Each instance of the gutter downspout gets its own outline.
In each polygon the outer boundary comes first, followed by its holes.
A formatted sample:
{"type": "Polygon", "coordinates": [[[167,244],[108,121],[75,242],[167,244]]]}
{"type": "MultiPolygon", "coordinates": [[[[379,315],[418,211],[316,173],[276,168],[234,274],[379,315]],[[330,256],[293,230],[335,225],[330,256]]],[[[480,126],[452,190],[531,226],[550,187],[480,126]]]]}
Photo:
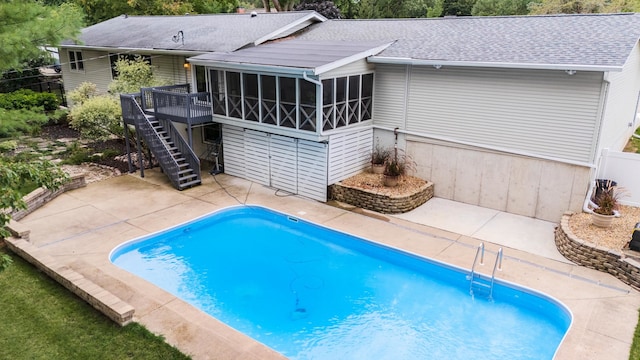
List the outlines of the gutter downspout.
{"type": "MultiPolygon", "coordinates": [[[[594,167],[594,171],[591,176],[590,186],[586,195],[582,208],[583,212],[591,214],[595,212],[591,209],[597,209],[598,205],[591,201],[591,197],[596,186],[596,181],[598,168],[602,165],[602,151],[599,149],[602,143],[603,130],[604,122],[603,122],[606,109],[606,105],[608,97],[608,91],[610,86],[610,82],[608,79],[608,72],[603,73],[603,90],[602,103],[599,119],[600,119],[600,123],[597,146],[596,148],[598,156],[597,164],[599,165],[594,167]]],[[[620,217],[619,211],[614,211],[614,217],[620,217]]]]}

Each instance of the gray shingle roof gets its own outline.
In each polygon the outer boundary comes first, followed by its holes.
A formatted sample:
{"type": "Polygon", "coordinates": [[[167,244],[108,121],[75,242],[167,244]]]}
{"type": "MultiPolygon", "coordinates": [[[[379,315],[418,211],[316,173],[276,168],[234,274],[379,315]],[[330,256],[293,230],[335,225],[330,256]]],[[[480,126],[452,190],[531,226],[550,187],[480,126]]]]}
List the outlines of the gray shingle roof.
{"type": "MultiPolygon", "coordinates": [[[[167,16],[120,16],[83,29],[80,38],[82,46],[91,47],[106,47],[136,49],[154,49],[184,51],[233,51],[277,32],[288,35],[287,29],[292,25],[310,18],[313,22],[325,19],[313,11],[300,11],[302,12],[261,13],[254,17],[249,14],[225,14],[203,15],[167,16]],[[173,38],[179,31],[183,32],[184,46],[181,41],[173,42],[173,38]]],[[[72,45],[74,42],[67,41],[62,45],[72,45]]]]}
{"type": "Polygon", "coordinates": [[[397,41],[372,59],[379,62],[385,58],[409,59],[435,62],[444,62],[547,65],[576,65],[596,68],[603,67],[617,68],[623,66],[640,36],[640,14],[603,14],[599,15],[572,15],[493,17],[472,17],[390,20],[333,20],[315,25],[298,38],[306,40],[337,40],[357,42],[374,40],[397,41]]]}
{"type": "Polygon", "coordinates": [[[316,74],[333,69],[342,61],[347,61],[341,65],[378,53],[388,42],[376,41],[360,41],[356,43],[344,41],[308,40],[291,39],[293,40],[279,41],[243,49],[229,53],[208,53],[190,58],[189,61],[197,63],[205,63],[210,65],[223,64],[230,67],[248,65],[283,67],[312,71],[316,74]]]}

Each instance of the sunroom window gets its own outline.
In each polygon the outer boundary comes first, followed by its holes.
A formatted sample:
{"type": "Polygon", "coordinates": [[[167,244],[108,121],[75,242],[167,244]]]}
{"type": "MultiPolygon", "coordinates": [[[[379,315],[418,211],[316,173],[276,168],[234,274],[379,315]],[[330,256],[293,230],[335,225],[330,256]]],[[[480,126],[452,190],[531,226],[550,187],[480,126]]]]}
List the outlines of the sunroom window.
{"type": "Polygon", "coordinates": [[[243,121],[250,121],[274,126],[313,132],[318,131],[317,122],[320,117],[322,130],[331,130],[355,124],[371,119],[373,74],[355,75],[327,79],[323,79],[320,85],[313,81],[297,77],[260,74],[210,69],[209,84],[213,106],[214,114],[243,121]],[[319,99],[318,91],[322,91],[319,99]],[[322,108],[318,108],[319,100],[322,108]]]}

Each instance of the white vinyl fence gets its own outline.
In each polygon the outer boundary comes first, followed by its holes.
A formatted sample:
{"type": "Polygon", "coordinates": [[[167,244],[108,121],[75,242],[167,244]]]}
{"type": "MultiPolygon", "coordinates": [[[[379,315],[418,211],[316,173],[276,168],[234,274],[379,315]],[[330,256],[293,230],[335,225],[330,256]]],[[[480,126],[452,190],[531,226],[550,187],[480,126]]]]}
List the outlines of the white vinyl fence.
{"type": "Polygon", "coordinates": [[[624,197],[620,199],[620,203],[633,206],[640,206],[640,154],[634,153],[612,151],[605,149],[602,154],[602,158],[600,167],[598,171],[598,178],[605,179],[609,179],[617,182],[618,188],[623,188],[625,191],[624,197]]]}

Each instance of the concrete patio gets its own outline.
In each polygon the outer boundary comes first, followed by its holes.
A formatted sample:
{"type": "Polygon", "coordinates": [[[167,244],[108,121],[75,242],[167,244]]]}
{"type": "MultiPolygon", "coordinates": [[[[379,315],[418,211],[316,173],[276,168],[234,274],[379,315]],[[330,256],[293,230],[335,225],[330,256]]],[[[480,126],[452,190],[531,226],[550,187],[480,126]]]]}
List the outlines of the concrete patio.
{"type": "MultiPolygon", "coordinates": [[[[557,355],[556,359],[627,359],[640,307],[640,296],[637,292],[611,276],[571,264],[552,251],[546,241],[553,238],[551,224],[533,222],[485,209],[466,208],[467,218],[478,222],[482,226],[473,226],[462,220],[460,206],[436,199],[429,207],[400,216],[366,216],[296,196],[283,196],[282,192],[227,175],[205,176],[203,185],[180,192],[173,189],[164,175],[155,170],[146,172],[144,180],[133,174],[112,178],[63,194],[19,222],[31,229],[30,239],[35,246],[133,306],[135,310],[134,319],[196,359],[282,359],[278,353],[234,330],[163,290],[111,264],[108,257],[111,250],[122,242],[181,223],[224,207],[241,204],[261,205],[336,229],[464,268],[471,267],[477,244],[482,240],[495,242],[486,244],[490,259],[500,245],[505,248],[504,269],[496,277],[549,294],[567,305],[574,315],[574,322],[557,355]],[[538,234],[524,242],[522,234],[538,234]],[[508,247],[510,237],[513,247],[508,247]],[[477,211],[485,213],[477,217],[477,211]]],[[[485,274],[491,270],[480,268],[485,274]]]]}

